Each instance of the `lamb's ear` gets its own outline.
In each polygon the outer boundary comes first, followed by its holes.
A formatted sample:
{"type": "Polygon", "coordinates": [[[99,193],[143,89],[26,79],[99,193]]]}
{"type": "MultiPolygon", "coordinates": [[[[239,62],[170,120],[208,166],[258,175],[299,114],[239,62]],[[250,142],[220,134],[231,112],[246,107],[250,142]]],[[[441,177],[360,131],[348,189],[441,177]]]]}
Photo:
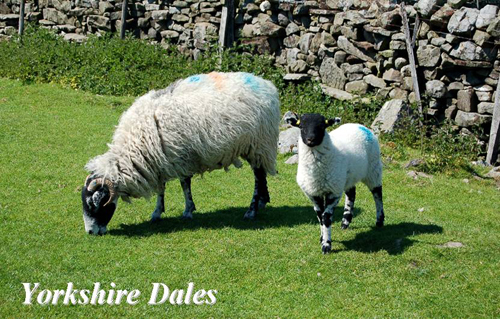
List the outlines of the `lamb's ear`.
{"type": "Polygon", "coordinates": [[[298,127],[300,123],[299,116],[295,113],[293,113],[289,112],[292,113],[287,115],[290,115],[285,118],[285,122],[290,125],[296,127],[298,127]]]}
{"type": "Polygon", "coordinates": [[[333,125],[339,124],[341,122],[341,118],[337,117],[334,117],[336,118],[326,120],[326,127],[329,127],[333,125]]]}

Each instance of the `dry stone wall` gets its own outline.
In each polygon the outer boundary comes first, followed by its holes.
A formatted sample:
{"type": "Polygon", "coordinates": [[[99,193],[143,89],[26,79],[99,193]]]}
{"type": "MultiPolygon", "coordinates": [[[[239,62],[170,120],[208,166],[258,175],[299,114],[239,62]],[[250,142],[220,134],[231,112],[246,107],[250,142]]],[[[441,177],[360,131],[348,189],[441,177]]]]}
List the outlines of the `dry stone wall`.
{"type": "MultiPolygon", "coordinates": [[[[415,98],[399,4],[386,0],[343,0],[295,1],[244,0],[235,3],[234,22],[235,37],[240,43],[252,45],[254,52],[272,54],[278,64],[287,70],[285,79],[290,81],[319,80],[325,93],[340,99],[350,99],[355,94],[373,92],[383,97],[413,102],[415,98]]],[[[481,8],[476,8],[476,1],[445,0],[421,0],[411,5],[406,5],[406,11],[413,29],[417,16],[420,23],[415,38],[415,51],[421,93],[429,98],[429,114],[440,119],[448,118],[464,128],[477,124],[489,125],[493,112],[495,91],[500,72],[500,63],[497,45],[500,35],[499,6],[483,3],[481,8]]],[[[223,5],[219,0],[134,1],[129,0],[127,28],[140,38],[178,46],[180,51],[196,58],[218,39],[223,5]]],[[[83,41],[88,33],[119,32],[122,3],[115,1],[77,0],[40,0],[26,3],[26,20],[57,31],[70,40],[83,41]]],[[[1,0],[0,5],[0,36],[8,36],[16,32],[20,0],[1,0]]]]}

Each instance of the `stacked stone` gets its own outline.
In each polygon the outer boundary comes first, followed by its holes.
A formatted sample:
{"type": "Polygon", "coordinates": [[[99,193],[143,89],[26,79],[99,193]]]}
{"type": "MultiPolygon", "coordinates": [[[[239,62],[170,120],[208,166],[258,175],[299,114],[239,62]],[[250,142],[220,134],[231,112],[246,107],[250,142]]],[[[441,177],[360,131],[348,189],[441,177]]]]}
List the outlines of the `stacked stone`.
{"type": "MultiPolygon", "coordinates": [[[[413,102],[415,97],[399,6],[390,0],[319,0],[313,1],[281,0],[246,0],[235,3],[235,36],[239,42],[253,46],[253,52],[272,54],[278,64],[287,70],[286,80],[297,81],[312,79],[322,81],[323,92],[340,99],[351,99],[356,94],[373,92],[383,97],[413,102]]],[[[490,123],[493,110],[494,95],[500,72],[500,60],[495,43],[500,36],[499,6],[487,5],[479,9],[464,0],[421,0],[405,9],[412,25],[418,15],[421,22],[415,45],[421,92],[429,98],[429,114],[440,119],[450,118],[463,127],[490,123]]],[[[178,45],[180,51],[196,58],[218,39],[223,5],[220,0],[129,0],[127,27],[138,37],[152,41],[178,45]]],[[[89,0],[39,0],[26,3],[26,19],[65,34],[66,38],[78,41],[84,40],[86,34],[120,31],[122,2],[89,0]]],[[[0,5],[0,35],[10,35],[16,32],[20,0],[4,0],[0,5]]]]}

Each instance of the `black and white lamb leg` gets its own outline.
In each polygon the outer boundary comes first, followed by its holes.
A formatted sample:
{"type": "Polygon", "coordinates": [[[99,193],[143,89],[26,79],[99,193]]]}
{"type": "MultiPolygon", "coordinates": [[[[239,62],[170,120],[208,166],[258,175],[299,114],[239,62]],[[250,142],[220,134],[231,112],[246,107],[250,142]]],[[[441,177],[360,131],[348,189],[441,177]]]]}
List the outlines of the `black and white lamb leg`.
{"type": "Polygon", "coordinates": [[[251,203],[248,211],[244,214],[244,219],[254,219],[259,209],[263,209],[270,200],[267,186],[266,171],[261,167],[253,169],[255,178],[255,184],[254,191],[251,203]]]}
{"type": "Polygon", "coordinates": [[[151,216],[151,222],[156,222],[160,221],[161,217],[161,215],[165,210],[164,202],[165,192],[165,186],[163,185],[162,189],[158,192],[156,204],[155,209],[151,216]]]}
{"type": "Polygon", "coordinates": [[[341,226],[342,229],[347,229],[352,221],[353,215],[354,204],[356,195],[356,189],[354,185],[352,188],[348,189],[345,193],[345,201],[343,217],[342,219],[341,226]]]}
{"type": "Polygon", "coordinates": [[[322,250],[323,254],[329,253],[331,250],[331,227],[332,221],[333,211],[335,207],[339,201],[341,196],[336,196],[332,194],[325,195],[325,208],[324,212],[322,216],[322,229],[323,239],[321,244],[322,246],[322,250]]]}
{"type": "Polygon", "coordinates": [[[187,177],[189,178],[180,179],[180,181],[183,191],[185,199],[185,209],[182,216],[183,219],[193,219],[193,214],[192,214],[196,209],[192,196],[191,185],[191,177],[187,177]]]}
{"type": "Polygon", "coordinates": [[[314,209],[316,213],[318,220],[320,224],[320,239],[319,241],[321,245],[323,238],[323,226],[322,228],[323,223],[322,219],[324,208],[324,199],[320,196],[309,197],[314,206],[314,209]]]}
{"type": "Polygon", "coordinates": [[[385,214],[384,216],[383,201],[382,190],[382,186],[374,187],[371,191],[375,202],[376,208],[376,212],[377,216],[376,225],[378,227],[382,227],[384,224],[385,214]]]}

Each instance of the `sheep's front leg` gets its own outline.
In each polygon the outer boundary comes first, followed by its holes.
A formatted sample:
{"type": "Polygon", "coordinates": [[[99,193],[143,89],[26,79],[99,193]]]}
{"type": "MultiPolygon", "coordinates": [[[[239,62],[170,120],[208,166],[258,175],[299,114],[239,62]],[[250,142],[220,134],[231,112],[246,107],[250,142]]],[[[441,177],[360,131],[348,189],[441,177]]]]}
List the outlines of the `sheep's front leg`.
{"type": "Polygon", "coordinates": [[[322,250],[323,254],[329,253],[331,250],[331,225],[332,221],[333,211],[335,207],[339,201],[341,196],[330,194],[325,195],[325,210],[322,216],[322,232],[323,236],[322,245],[322,250]]]}
{"type": "Polygon", "coordinates": [[[192,213],[196,210],[196,208],[192,197],[191,186],[191,177],[187,177],[189,178],[180,179],[180,181],[183,191],[185,199],[185,209],[183,213],[182,218],[187,219],[192,219],[193,217],[192,213]]]}
{"type": "Polygon", "coordinates": [[[249,209],[244,216],[245,219],[254,219],[259,209],[263,209],[270,200],[269,194],[267,186],[267,179],[265,170],[261,167],[257,168],[254,168],[255,185],[252,200],[249,209]]]}
{"type": "Polygon", "coordinates": [[[352,221],[353,215],[354,204],[356,195],[356,189],[354,185],[353,187],[346,191],[345,194],[345,203],[343,217],[341,224],[341,228],[343,229],[347,229],[352,221]]]}
{"type": "Polygon", "coordinates": [[[376,212],[377,216],[376,225],[378,227],[382,227],[384,224],[384,220],[385,218],[383,206],[382,191],[382,186],[377,186],[379,187],[376,187],[371,190],[376,206],[376,212]]]}
{"type": "Polygon", "coordinates": [[[161,216],[161,215],[165,210],[164,201],[165,191],[165,187],[163,184],[163,186],[158,193],[156,205],[154,212],[152,214],[151,218],[151,222],[156,222],[160,220],[161,216]]]}
{"type": "Polygon", "coordinates": [[[318,220],[320,224],[320,244],[322,244],[323,238],[323,222],[322,217],[324,210],[324,199],[320,196],[312,196],[314,197],[309,197],[309,198],[313,204],[314,208],[315,213],[316,212],[318,220]]]}

